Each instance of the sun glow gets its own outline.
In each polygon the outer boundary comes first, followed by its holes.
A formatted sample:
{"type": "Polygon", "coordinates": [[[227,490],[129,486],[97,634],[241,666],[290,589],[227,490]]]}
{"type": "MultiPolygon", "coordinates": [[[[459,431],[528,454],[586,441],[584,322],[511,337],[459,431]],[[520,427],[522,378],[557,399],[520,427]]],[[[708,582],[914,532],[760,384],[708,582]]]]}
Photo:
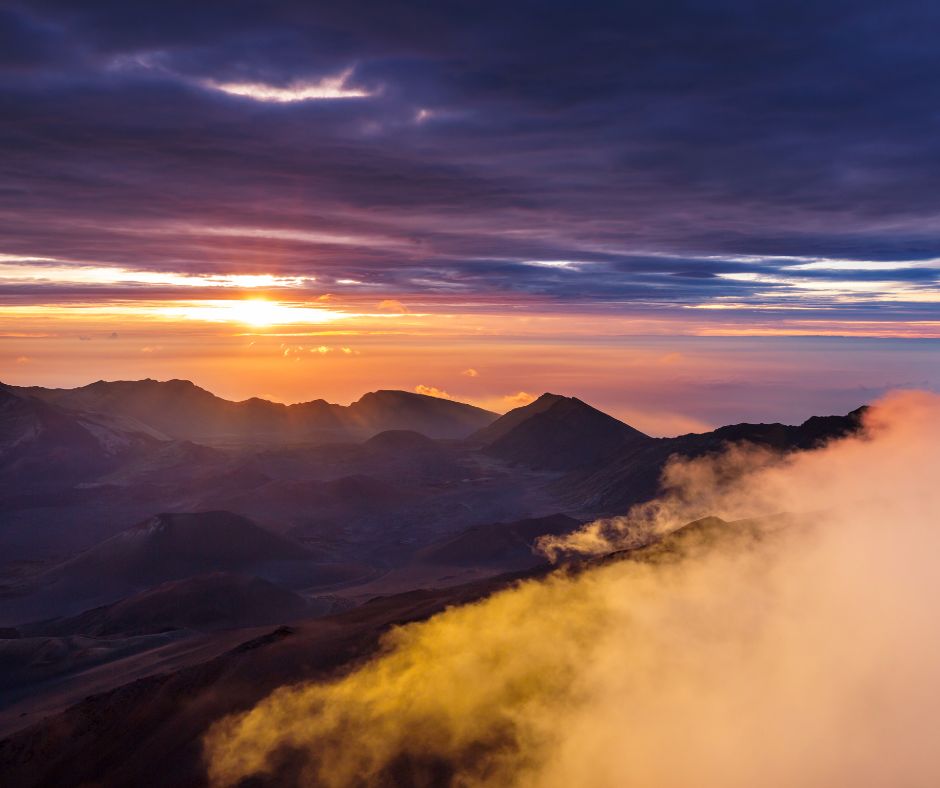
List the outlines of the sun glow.
{"type": "Polygon", "coordinates": [[[339,312],[311,306],[280,303],[258,298],[252,299],[193,302],[185,306],[173,307],[167,310],[167,316],[201,321],[239,323],[255,327],[265,327],[295,324],[330,322],[347,316],[339,312]]]}

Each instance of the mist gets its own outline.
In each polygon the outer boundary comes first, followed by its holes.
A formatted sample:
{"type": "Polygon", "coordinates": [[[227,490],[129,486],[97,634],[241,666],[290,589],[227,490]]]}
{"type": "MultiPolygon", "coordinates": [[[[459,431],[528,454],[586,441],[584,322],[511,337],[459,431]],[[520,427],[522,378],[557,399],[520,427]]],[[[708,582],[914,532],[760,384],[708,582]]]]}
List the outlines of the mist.
{"type": "Polygon", "coordinates": [[[664,497],[614,520],[593,523],[570,539],[546,541],[541,547],[552,557],[597,556],[663,537],[698,517],[717,516],[728,522],[654,560],[601,561],[526,582],[484,600],[388,632],[376,657],[332,681],[282,687],[249,711],[217,721],[204,740],[210,782],[223,787],[256,775],[287,783],[339,786],[397,784],[510,785],[549,788],[574,785],[609,786],[932,786],[940,782],[935,740],[940,724],[940,643],[935,606],[940,590],[936,559],[940,545],[940,397],[922,392],[897,392],[874,404],[865,414],[863,432],[809,452],[781,456],[745,447],[666,467],[664,497]]]}

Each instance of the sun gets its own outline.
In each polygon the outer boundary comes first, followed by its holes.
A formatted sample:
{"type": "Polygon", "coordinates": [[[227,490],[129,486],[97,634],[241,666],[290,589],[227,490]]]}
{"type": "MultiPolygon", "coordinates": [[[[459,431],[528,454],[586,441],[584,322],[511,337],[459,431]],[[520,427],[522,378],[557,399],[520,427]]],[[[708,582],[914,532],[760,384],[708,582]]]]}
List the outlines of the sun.
{"type": "Polygon", "coordinates": [[[256,327],[265,327],[297,321],[297,316],[291,314],[291,307],[261,299],[246,299],[246,300],[230,302],[231,320],[256,327]]]}

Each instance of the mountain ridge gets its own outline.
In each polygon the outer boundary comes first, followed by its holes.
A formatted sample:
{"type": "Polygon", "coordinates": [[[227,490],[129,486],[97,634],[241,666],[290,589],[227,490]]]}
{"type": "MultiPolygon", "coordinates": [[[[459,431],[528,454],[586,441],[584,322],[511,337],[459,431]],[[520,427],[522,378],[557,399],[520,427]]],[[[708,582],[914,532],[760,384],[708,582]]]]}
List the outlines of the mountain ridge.
{"type": "Polygon", "coordinates": [[[254,397],[239,401],[227,400],[187,380],[173,379],[163,381],[147,378],[135,381],[99,381],[76,388],[17,387],[0,384],[3,390],[15,396],[29,397],[59,408],[80,413],[118,415],[150,430],[154,437],[201,442],[278,440],[284,442],[311,440],[363,439],[387,430],[413,430],[435,438],[463,438],[495,420],[498,414],[467,404],[407,391],[384,389],[368,392],[348,406],[330,403],[321,398],[288,405],[254,397]]]}

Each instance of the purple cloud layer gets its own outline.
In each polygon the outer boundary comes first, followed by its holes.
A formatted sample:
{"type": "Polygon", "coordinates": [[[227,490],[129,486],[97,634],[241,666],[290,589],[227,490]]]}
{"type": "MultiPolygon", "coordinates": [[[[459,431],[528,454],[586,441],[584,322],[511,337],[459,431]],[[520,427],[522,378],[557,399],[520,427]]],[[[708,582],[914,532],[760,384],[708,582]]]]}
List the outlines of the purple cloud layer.
{"type": "MultiPolygon", "coordinates": [[[[431,298],[516,297],[628,310],[696,305],[720,299],[763,306],[801,304],[850,317],[935,319],[939,301],[940,140],[935,110],[940,103],[940,12],[934,4],[909,1],[755,4],[746,0],[648,3],[315,3],[37,2],[0,5],[0,254],[150,271],[275,274],[309,278],[311,292],[364,288],[431,298]],[[261,100],[313,92],[331,80],[357,96],[286,101],[261,100]],[[826,259],[860,261],[857,266],[792,268],[826,259]],[[877,261],[896,261],[894,270],[870,270],[877,261]]],[[[161,287],[18,280],[0,273],[0,297],[22,303],[131,292],[138,297],[166,297],[161,287]]]]}

